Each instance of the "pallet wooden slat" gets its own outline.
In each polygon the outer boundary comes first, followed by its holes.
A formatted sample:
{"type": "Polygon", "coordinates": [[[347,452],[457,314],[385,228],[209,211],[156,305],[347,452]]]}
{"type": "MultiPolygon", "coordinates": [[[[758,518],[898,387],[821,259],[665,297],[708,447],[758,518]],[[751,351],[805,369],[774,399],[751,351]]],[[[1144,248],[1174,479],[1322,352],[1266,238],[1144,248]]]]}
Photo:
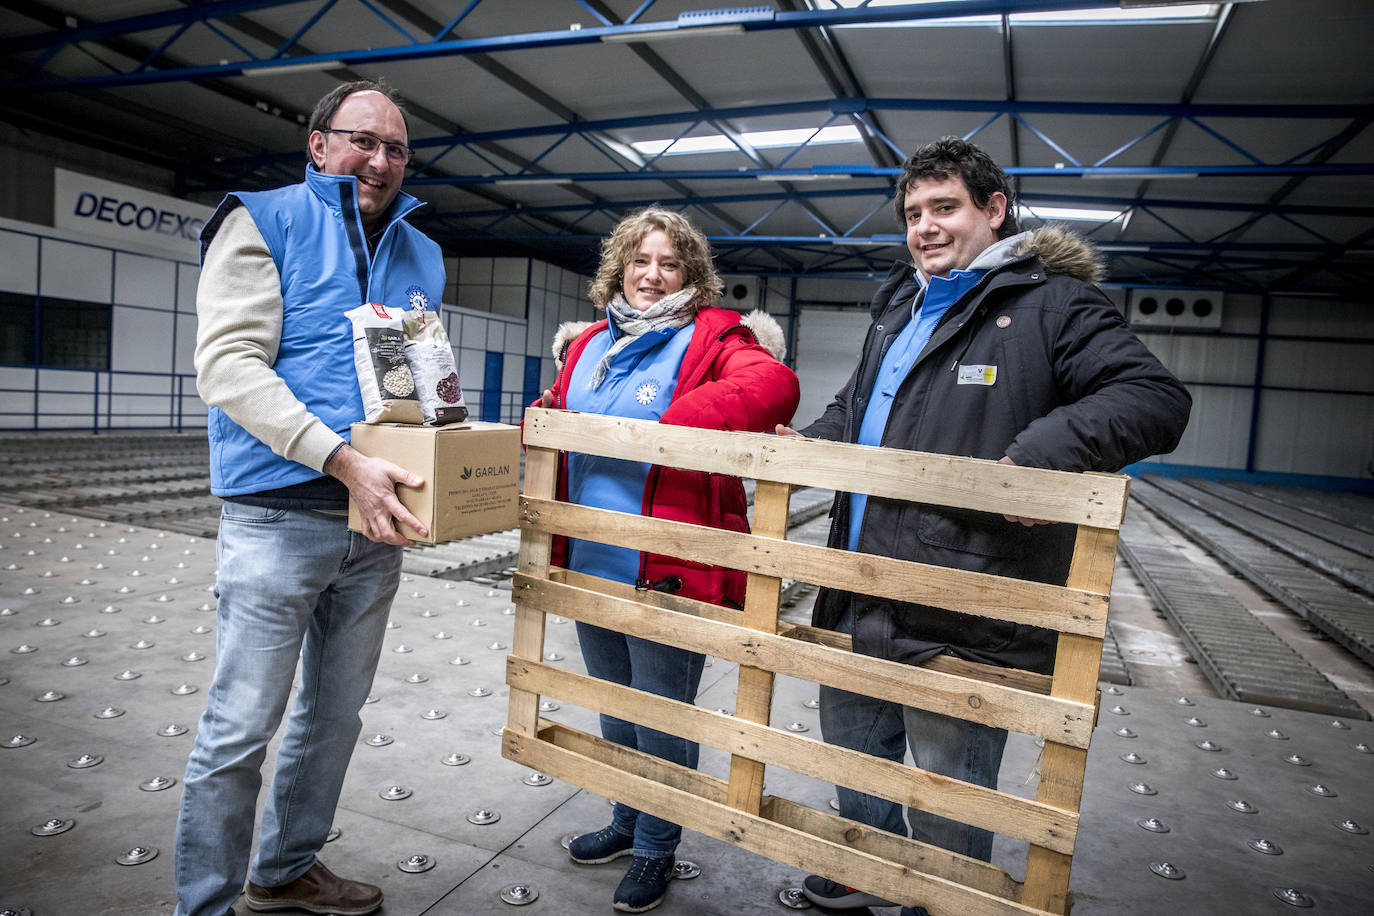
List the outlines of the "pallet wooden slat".
{"type": "MultiPolygon", "coordinates": [[[[1004,685],[1044,695],[1049,695],[1052,681],[1051,676],[1021,669],[1007,668],[974,662],[945,655],[937,655],[921,663],[920,667],[1004,685]]],[[[845,634],[809,626],[796,625],[779,631],[781,636],[852,651],[852,636],[845,634]]]]}
{"type": "MultiPolygon", "coordinates": [[[[738,675],[735,716],[745,722],[768,724],[771,711],[774,682],[774,673],[766,668],[741,665],[738,675]]],[[[776,577],[750,571],[747,575],[746,598],[742,624],[770,634],[776,634],[781,581],[776,577]]],[[[761,481],[755,491],[753,530],[756,535],[780,539],[786,537],[790,488],[785,484],[761,481]]],[[[765,764],[741,753],[736,753],[731,757],[728,796],[730,806],[754,814],[759,814],[764,786],[765,764]]]]}
{"type": "MultiPolygon", "coordinates": [[[[636,590],[634,586],[551,566],[549,576],[551,581],[561,582],[654,606],[728,623],[742,623],[743,611],[661,592],[636,590]]],[[[936,656],[922,663],[922,667],[1046,695],[1050,694],[1051,676],[1034,672],[977,663],[948,656],[936,656]]],[[[779,627],[778,636],[852,651],[852,639],[849,635],[802,625],[779,627]]]]}
{"type": "MultiPolygon", "coordinates": [[[[512,643],[512,657],[538,662],[542,657],[546,615],[533,608],[517,605],[512,643]]],[[[557,452],[549,449],[528,449],[526,456],[524,479],[525,492],[551,498],[556,492],[557,452]]],[[[528,575],[543,576],[548,575],[551,552],[551,535],[531,530],[522,534],[518,556],[518,568],[528,575]]],[[[512,687],[510,694],[507,726],[532,736],[537,729],[539,695],[512,687]]]]}
{"type": "Polygon", "coordinates": [[[527,446],[541,446],[710,472],[884,497],[1107,528],[1118,528],[1125,513],[1126,479],[1119,475],[1074,475],[1028,467],[999,466],[996,472],[987,469],[997,462],[918,452],[875,449],[871,447],[800,438],[737,432],[719,438],[690,427],[666,426],[621,418],[537,408],[527,411],[523,437],[527,446]]]}
{"type": "MultiPolygon", "coordinates": [[[[1056,656],[1052,694],[1073,699],[1092,698],[1095,694],[1103,642],[1061,632],[1056,656]]],[[[1042,759],[1037,800],[1078,809],[1081,798],[1087,749],[1047,741],[1042,759]]],[[[1054,912],[1067,912],[1071,855],[1032,844],[1028,851],[1025,899],[1054,912]]],[[[1116,532],[1081,526],[1078,531],[1068,579],[1069,584],[1109,589],[1114,570],[1118,536],[1116,532]]]]}
{"type": "Polygon", "coordinates": [[[963,613],[1098,637],[1105,635],[1108,599],[1105,594],[948,568],[734,532],[529,497],[521,497],[522,527],[672,556],[688,557],[713,564],[913,603],[958,610],[963,613]]]}
{"type": "Polygon", "coordinates": [[[512,581],[512,597],[534,609],[564,616],[609,629],[742,664],[768,668],[775,672],[841,689],[859,688],[858,692],[905,705],[917,705],[941,713],[1059,741],[1074,746],[1087,747],[1094,713],[1094,705],[1039,695],[1009,687],[810,644],[733,625],[653,608],[623,599],[517,574],[512,581]]]}

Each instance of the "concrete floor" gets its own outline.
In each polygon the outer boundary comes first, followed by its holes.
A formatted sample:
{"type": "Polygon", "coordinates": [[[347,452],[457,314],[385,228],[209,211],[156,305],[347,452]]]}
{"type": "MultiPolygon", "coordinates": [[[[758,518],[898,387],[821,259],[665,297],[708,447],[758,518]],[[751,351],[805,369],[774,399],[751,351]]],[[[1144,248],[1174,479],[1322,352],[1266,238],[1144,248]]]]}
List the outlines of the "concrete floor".
{"type": "MultiPolygon", "coordinates": [[[[174,824],[180,781],[213,666],[214,542],[178,534],[0,505],[0,799],[0,910],[62,916],[171,913],[174,824]],[[145,864],[122,866],[114,859],[136,847],[158,850],[145,864]],[[65,832],[37,837],[32,831],[52,820],[74,822],[65,832]],[[94,767],[73,768],[83,754],[103,757],[94,767]],[[176,783],[154,792],[157,776],[176,783]]],[[[1091,750],[1073,876],[1077,914],[1284,913],[1295,908],[1273,892],[1293,887],[1323,913],[1367,914],[1374,891],[1374,836],[1341,829],[1343,821],[1374,828],[1374,752],[1374,724],[1273,709],[1263,719],[1246,706],[1215,698],[1128,572],[1119,566],[1112,619],[1135,686],[1108,689],[1091,750]],[[1150,869],[1167,861],[1184,873],[1170,881],[1150,869]],[[1247,845],[1267,838],[1283,854],[1266,856],[1247,845]],[[1154,816],[1172,829],[1163,835],[1137,825],[1154,816]],[[1241,798],[1259,810],[1247,815],[1227,806],[1241,798]],[[1239,778],[1227,781],[1212,774],[1224,766],[1239,778]],[[1213,739],[1221,751],[1200,750],[1203,738],[1213,739]],[[1154,796],[1131,790],[1148,783],[1154,796]],[[1145,763],[1122,760],[1135,751],[1145,763]]],[[[331,868],[382,885],[387,916],[529,913],[606,913],[623,865],[576,867],[559,846],[562,837],[607,823],[606,800],[561,782],[530,786],[531,771],[501,758],[496,734],[505,720],[504,661],[512,632],[508,581],[450,581],[407,576],[398,594],[373,692],[335,822],[341,833],[321,854],[331,868]],[[539,899],[518,911],[499,897],[513,883],[533,887],[539,899]],[[433,868],[411,875],[397,866],[415,856],[428,856],[433,868]],[[466,818],[481,808],[501,815],[495,823],[477,826],[466,818]],[[410,791],[401,801],[380,797],[395,785],[410,791]],[[444,763],[454,753],[471,757],[463,766],[444,763]],[[375,734],[393,739],[383,747],[366,743],[375,734]]],[[[688,831],[678,855],[700,866],[701,876],[676,882],[659,913],[697,916],[783,913],[778,894],[801,881],[800,872],[688,831]]],[[[798,723],[819,739],[813,684],[779,678],[773,723],[798,723]]],[[[1033,797],[1038,749],[1028,737],[1011,736],[999,788],[1033,797]]],[[[831,787],[773,767],[767,791],[825,809],[834,795],[831,787]]],[[[698,705],[733,709],[736,667],[716,660],[706,672],[698,705]]],[[[545,648],[581,670],[573,625],[550,621],[545,648]]],[[[994,860],[1019,879],[1024,872],[1024,845],[998,838],[994,860]]],[[[593,714],[564,705],[548,717],[594,732],[593,714]]],[[[726,755],[703,747],[702,769],[724,776],[726,755]]],[[[1350,676],[1367,709],[1371,691],[1367,669],[1350,676]]]]}

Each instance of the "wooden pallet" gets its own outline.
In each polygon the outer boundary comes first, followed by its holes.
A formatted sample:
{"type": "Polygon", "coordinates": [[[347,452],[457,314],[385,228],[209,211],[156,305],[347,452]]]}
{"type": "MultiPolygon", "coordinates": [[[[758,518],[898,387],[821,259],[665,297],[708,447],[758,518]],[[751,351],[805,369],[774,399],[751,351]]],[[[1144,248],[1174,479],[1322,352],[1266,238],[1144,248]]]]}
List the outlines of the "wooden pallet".
{"type": "Polygon", "coordinates": [[[530,767],[759,854],[893,900],[961,914],[1065,913],[1088,743],[1095,719],[1096,688],[1118,532],[1126,505],[1128,479],[1118,475],[1070,474],[946,456],[758,434],[713,432],[589,414],[531,409],[525,423],[526,462],[513,648],[507,664],[510,704],[502,754],[530,767]],[[790,486],[804,485],[1076,524],[1078,533],[1068,585],[1059,587],[785,541],[790,486]],[[1039,788],[1035,801],[999,792],[769,727],[775,673],[1044,738],[1039,788]],[[938,657],[919,668],[852,653],[848,635],[778,623],[778,596],[784,578],[1054,629],[1061,635],[1052,676],[938,657]],[[562,450],[757,479],[753,533],[743,534],[556,502],[556,456],[562,450]],[[545,614],[557,614],[730,661],[740,665],[735,714],[730,716],[581,675],[542,662],[545,614]],[[1029,844],[1024,883],[997,867],[763,793],[764,767],[780,767],[1024,840],[1029,844]],[[745,608],[737,611],[551,567],[551,537],[570,536],[745,570],[749,576],[745,608]],[[689,770],[538,717],[543,695],[721,748],[732,755],[728,781],[689,770]]]}

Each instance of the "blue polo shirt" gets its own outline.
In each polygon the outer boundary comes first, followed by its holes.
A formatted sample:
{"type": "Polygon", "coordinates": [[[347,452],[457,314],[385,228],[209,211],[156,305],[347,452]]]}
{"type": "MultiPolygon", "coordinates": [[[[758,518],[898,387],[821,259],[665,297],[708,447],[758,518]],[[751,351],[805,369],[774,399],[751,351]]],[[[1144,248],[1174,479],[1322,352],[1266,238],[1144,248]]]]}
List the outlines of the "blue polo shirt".
{"type": "MultiPolygon", "coordinates": [[[[883,356],[860,427],[858,443],[880,447],[896,393],[931,337],[941,316],[986,274],[986,269],[952,270],[949,278],[930,277],[922,298],[919,294],[912,306],[912,317],[883,356]]],[[[856,551],[868,495],[854,492],[850,497],[848,549],[856,551]]]]}

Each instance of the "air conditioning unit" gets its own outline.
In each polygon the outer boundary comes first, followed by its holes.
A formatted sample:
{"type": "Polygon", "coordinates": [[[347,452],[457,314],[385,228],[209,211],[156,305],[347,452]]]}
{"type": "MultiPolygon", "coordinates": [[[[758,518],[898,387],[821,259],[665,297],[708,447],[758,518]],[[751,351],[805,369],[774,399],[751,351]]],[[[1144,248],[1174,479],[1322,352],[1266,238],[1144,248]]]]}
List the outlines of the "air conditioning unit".
{"type": "Polygon", "coordinates": [[[761,307],[761,297],[760,293],[762,278],[751,275],[721,275],[724,286],[724,294],[719,304],[722,307],[744,314],[761,307]]]}
{"type": "Polygon", "coordinates": [[[1129,289],[1129,321],[1133,326],[1158,328],[1219,330],[1221,326],[1223,295],[1220,291],[1137,287],[1129,289]]]}

